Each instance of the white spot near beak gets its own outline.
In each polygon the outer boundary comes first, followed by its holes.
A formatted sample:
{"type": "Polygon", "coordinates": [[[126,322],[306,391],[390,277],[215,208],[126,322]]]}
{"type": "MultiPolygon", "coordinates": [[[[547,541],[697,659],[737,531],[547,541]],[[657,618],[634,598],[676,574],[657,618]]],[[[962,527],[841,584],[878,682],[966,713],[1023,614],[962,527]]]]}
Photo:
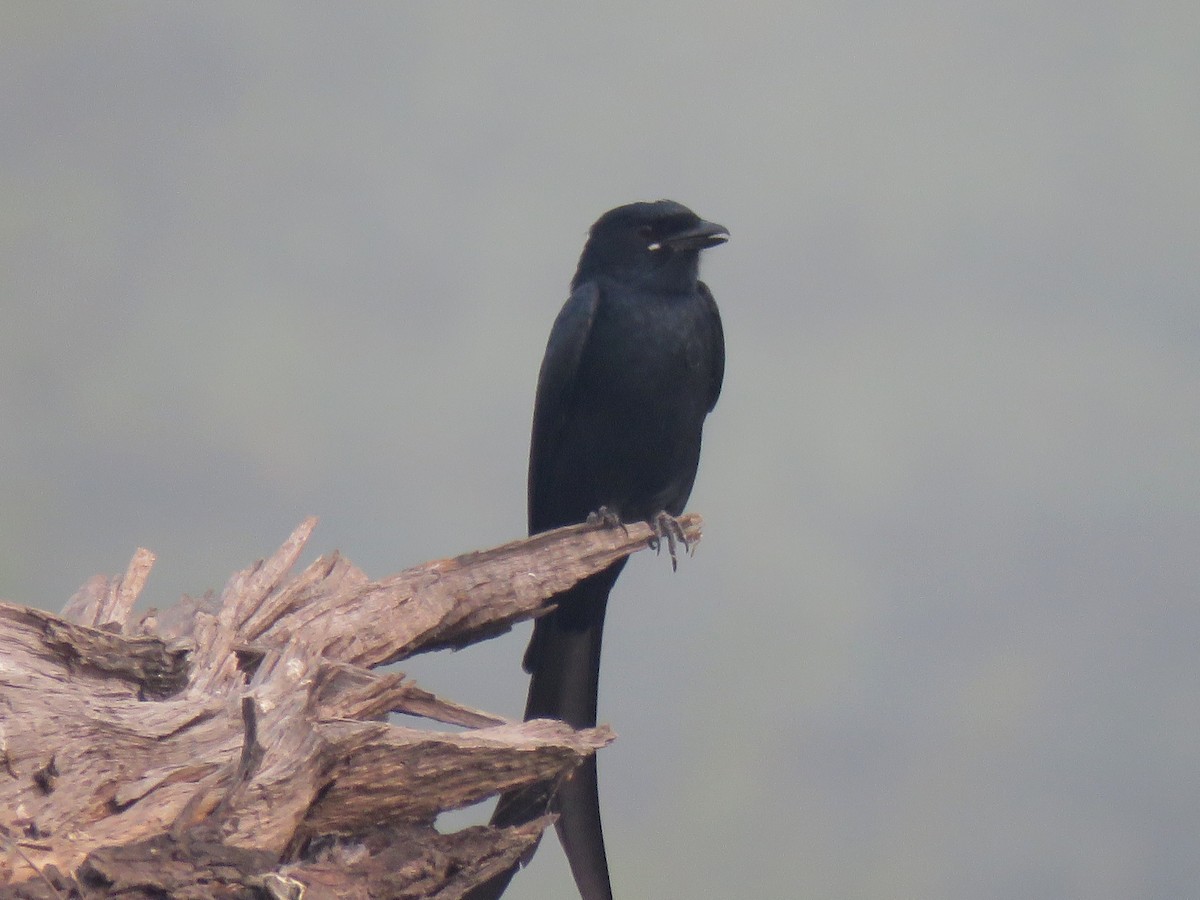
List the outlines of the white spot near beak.
{"type": "Polygon", "coordinates": [[[657,251],[662,249],[662,244],[658,242],[655,242],[648,245],[647,249],[650,251],[657,251]]]}

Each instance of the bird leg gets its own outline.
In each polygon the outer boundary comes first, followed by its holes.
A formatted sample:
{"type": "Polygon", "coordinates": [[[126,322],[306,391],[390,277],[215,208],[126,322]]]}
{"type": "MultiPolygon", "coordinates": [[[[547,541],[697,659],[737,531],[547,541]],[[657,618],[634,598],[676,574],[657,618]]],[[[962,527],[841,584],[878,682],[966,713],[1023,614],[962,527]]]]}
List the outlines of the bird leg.
{"type": "Polygon", "coordinates": [[[691,552],[691,548],[683,528],[678,519],[665,511],[660,511],[649,524],[654,528],[654,535],[649,540],[649,545],[656,553],[660,551],[662,538],[666,540],[673,571],[677,571],[677,544],[682,544],[685,551],[691,552]]]}
{"type": "Polygon", "coordinates": [[[586,524],[599,528],[611,528],[620,527],[628,537],[628,527],[620,518],[617,513],[608,507],[602,505],[596,510],[589,513],[586,519],[586,524]]]}

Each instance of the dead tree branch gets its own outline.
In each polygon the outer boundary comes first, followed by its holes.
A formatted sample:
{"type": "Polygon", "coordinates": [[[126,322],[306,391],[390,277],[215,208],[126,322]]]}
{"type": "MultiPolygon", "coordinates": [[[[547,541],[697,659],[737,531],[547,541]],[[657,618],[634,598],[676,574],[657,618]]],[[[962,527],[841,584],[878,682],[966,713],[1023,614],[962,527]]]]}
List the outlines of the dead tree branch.
{"type": "MultiPolygon", "coordinates": [[[[648,543],[650,526],[566,528],[477,553],[427,563],[375,582],[335,552],[290,575],[316,523],[304,521],[275,554],[232,576],[217,601],[185,599],[164,613],[131,617],[154,560],[153,554],[138,549],[123,577],[91,579],[67,604],[61,616],[0,602],[0,897],[160,897],[455,898],[534,847],[550,816],[513,830],[480,826],[445,835],[433,828],[437,815],[526,783],[560,778],[613,738],[607,727],[577,731],[553,720],[516,723],[437,697],[399,674],[375,669],[424,651],[469,645],[547,611],[547,598],[648,543]],[[464,727],[458,732],[400,726],[386,720],[392,711],[464,727]]],[[[688,539],[699,540],[700,518],[682,519],[688,539]]]]}

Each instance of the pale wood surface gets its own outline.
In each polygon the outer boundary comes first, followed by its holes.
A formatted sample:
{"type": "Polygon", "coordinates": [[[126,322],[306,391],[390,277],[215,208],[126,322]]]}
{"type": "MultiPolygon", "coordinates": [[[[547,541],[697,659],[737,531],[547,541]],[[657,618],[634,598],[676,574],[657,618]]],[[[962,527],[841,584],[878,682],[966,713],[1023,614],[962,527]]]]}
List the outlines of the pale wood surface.
{"type": "MultiPolygon", "coordinates": [[[[607,727],[576,731],[557,721],[513,722],[439,698],[396,673],[374,669],[427,650],[466,646],[547,611],[547,597],[645,545],[653,535],[649,526],[567,528],[475,553],[426,563],[375,582],[337,553],[321,557],[297,575],[290,575],[316,524],[313,518],[302,523],[275,554],[232,576],[219,598],[185,599],[168,610],[134,619],[131,612],[154,562],[154,554],[139,548],[122,577],[90,579],[66,605],[61,616],[0,601],[0,897],[300,897],[312,898],[455,897],[532,850],[551,817],[512,830],[478,826],[443,836],[432,827],[436,816],[521,784],[560,778],[614,737],[607,727]],[[429,728],[405,727],[386,721],[392,711],[429,719],[429,728]]],[[[699,516],[680,519],[690,542],[700,539],[699,516]]]]}

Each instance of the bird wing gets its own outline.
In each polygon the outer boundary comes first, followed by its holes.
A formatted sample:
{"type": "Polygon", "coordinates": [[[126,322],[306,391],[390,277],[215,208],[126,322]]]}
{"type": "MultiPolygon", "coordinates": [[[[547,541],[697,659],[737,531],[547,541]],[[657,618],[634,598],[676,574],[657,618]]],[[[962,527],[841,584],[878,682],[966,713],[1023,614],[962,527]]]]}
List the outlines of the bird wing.
{"type": "Polygon", "coordinates": [[[714,333],[714,355],[707,404],[707,410],[711,412],[717,401],[722,387],[725,364],[725,351],[723,329],[719,312],[714,296],[706,284],[698,281],[698,290],[707,310],[714,333]]]}
{"type": "Polygon", "coordinates": [[[575,288],[556,319],[549,337],[538,380],[533,421],[528,480],[529,525],[531,533],[562,523],[535,521],[535,515],[543,518],[554,505],[553,498],[544,495],[550,487],[548,470],[558,451],[563,426],[569,415],[577,382],[577,374],[600,300],[600,289],[594,281],[587,281],[575,288]]]}

